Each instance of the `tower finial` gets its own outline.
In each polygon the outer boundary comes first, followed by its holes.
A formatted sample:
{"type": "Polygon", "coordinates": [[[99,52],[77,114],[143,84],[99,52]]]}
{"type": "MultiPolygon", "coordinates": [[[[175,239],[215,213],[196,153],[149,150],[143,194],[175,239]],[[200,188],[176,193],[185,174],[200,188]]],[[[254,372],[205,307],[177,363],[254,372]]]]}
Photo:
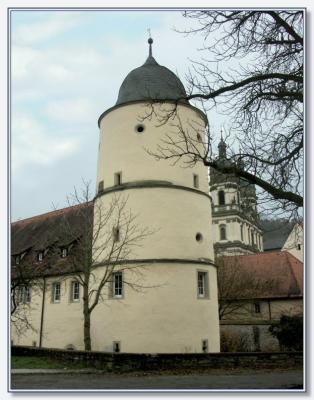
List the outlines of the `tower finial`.
{"type": "Polygon", "coordinates": [[[149,57],[152,57],[152,47],[153,39],[151,37],[151,31],[150,29],[146,30],[148,31],[149,37],[148,41],[149,45],[149,57]]]}
{"type": "Polygon", "coordinates": [[[223,159],[226,158],[226,144],[223,137],[223,130],[221,127],[221,139],[218,145],[219,153],[219,158],[223,159]]]}

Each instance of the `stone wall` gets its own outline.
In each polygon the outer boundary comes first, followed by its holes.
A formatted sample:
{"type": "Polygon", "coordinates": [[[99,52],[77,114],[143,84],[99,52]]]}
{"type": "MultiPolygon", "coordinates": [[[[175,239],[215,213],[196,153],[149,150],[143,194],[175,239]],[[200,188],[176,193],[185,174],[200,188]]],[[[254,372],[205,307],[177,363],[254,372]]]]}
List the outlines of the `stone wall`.
{"type": "Polygon", "coordinates": [[[283,368],[294,367],[301,368],[303,364],[303,352],[276,352],[272,353],[268,352],[244,353],[205,353],[201,354],[197,353],[175,354],[166,353],[160,354],[109,353],[77,351],[30,347],[24,346],[12,346],[11,354],[14,356],[43,356],[60,360],[72,361],[74,363],[78,361],[87,367],[94,367],[113,371],[168,370],[212,368],[224,369],[226,370],[239,367],[244,368],[283,368]]]}
{"type": "Polygon", "coordinates": [[[233,324],[229,322],[228,324],[221,324],[220,328],[221,336],[221,340],[229,340],[231,344],[233,343],[234,347],[229,349],[229,351],[249,351],[253,352],[258,351],[267,352],[280,350],[278,340],[270,334],[269,330],[270,324],[260,324],[256,323],[244,324],[245,323],[237,324],[235,323],[233,324]],[[238,342],[238,349],[237,346],[237,341],[238,342]]]}

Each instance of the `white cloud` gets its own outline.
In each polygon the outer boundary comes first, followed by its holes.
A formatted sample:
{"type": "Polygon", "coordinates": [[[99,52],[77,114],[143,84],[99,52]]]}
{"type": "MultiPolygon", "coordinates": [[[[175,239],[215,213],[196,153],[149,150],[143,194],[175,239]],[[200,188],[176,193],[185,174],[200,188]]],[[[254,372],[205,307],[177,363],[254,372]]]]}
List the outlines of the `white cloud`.
{"type": "Polygon", "coordinates": [[[79,147],[79,142],[78,138],[67,137],[67,138],[54,137],[48,134],[46,128],[30,116],[22,113],[15,113],[12,126],[12,168],[14,173],[30,164],[41,166],[46,166],[51,165],[64,158],[76,152],[79,147]]]}
{"type": "Polygon", "coordinates": [[[45,108],[44,113],[51,119],[62,122],[74,124],[77,123],[94,123],[95,108],[92,103],[92,102],[85,98],[73,99],[75,98],[71,98],[66,100],[57,100],[48,102],[45,108]]]}
{"type": "Polygon", "coordinates": [[[48,17],[43,16],[41,20],[36,22],[25,24],[20,26],[16,29],[13,32],[12,38],[14,43],[25,44],[33,44],[47,41],[47,40],[62,34],[65,32],[70,30],[74,27],[83,22],[83,20],[81,16],[75,13],[65,13],[65,14],[56,12],[48,17]]]}

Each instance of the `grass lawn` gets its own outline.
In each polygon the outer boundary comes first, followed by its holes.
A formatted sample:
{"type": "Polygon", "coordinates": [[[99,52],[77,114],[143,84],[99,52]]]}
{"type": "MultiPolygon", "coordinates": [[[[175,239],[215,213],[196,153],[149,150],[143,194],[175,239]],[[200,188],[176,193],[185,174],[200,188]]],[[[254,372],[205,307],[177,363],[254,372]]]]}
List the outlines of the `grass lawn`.
{"type": "Polygon", "coordinates": [[[24,356],[12,356],[11,361],[11,368],[14,369],[70,369],[85,368],[82,364],[78,362],[73,363],[60,360],[57,360],[46,357],[24,356]]]}

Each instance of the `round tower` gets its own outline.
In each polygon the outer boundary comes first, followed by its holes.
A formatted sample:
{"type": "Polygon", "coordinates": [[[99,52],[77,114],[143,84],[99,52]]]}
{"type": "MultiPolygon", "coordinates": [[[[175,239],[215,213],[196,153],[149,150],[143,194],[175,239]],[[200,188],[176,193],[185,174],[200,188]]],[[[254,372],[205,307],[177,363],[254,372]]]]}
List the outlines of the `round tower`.
{"type": "MultiPolygon", "coordinates": [[[[152,55],[152,39],[149,39],[149,56],[142,66],[131,71],[122,83],[115,106],[104,112],[99,118],[100,136],[97,183],[98,190],[95,200],[95,209],[107,209],[114,200],[122,201],[136,218],[137,229],[148,228],[149,234],[143,236],[139,245],[133,247],[125,263],[120,260],[104,295],[104,307],[95,308],[92,324],[95,328],[92,332],[94,350],[132,352],[219,352],[219,330],[216,269],[214,265],[213,241],[211,229],[211,199],[208,193],[208,175],[206,167],[199,163],[192,168],[183,168],[182,161],[174,165],[172,160],[157,160],[151,155],[165,139],[175,135],[182,129],[195,136],[195,145],[201,145],[200,134],[204,134],[207,116],[187,102],[184,86],[175,74],[168,69],[158,64],[152,55]]],[[[117,240],[123,236],[123,225],[116,227],[117,240]]],[[[109,223],[100,229],[111,229],[109,223]]],[[[101,238],[96,247],[102,248],[101,238]]],[[[98,268],[104,268],[100,259],[98,268]]]]}

